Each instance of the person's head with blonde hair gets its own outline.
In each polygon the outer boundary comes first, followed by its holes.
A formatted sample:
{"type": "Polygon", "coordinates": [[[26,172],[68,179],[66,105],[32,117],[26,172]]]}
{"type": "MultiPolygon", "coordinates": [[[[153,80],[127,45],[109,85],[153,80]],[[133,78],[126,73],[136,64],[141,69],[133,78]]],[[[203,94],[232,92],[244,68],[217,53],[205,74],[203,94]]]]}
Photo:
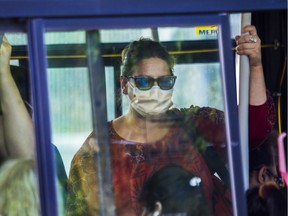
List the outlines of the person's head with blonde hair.
{"type": "Polygon", "coordinates": [[[0,169],[0,215],[7,216],[22,215],[26,216],[35,215],[40,215],[40,206],[38,190],[38,181],[36,171],[36,165],[35,160],[29,159],[10,159],[3,164],[0,169]]]}

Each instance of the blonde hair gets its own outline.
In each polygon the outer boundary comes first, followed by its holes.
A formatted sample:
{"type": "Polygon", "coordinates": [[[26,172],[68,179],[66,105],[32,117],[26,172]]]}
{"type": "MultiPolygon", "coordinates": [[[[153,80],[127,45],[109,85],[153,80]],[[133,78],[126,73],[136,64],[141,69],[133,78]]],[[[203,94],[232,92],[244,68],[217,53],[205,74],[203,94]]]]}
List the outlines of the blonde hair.
{"type": "Polygon", "coordinates": [[[0,215],[7,216],[16,216],[20,215],[29,216],[40,215],[40,206],[38,190],[38,181],[36,171],[36,164],[34,160],[30,159],[11,159],[4,163],[0,169],[0,215]]]}

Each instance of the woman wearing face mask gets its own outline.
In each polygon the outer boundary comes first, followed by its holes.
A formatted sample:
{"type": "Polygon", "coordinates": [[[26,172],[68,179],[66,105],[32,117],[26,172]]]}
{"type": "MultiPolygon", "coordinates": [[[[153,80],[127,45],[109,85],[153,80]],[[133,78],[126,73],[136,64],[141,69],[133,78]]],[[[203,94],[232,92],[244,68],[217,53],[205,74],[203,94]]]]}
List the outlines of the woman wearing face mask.
{"type": "MultiPolygon", "coordinates": [[[[201,108],[193,106],[186,109],[171,109],[173,104],[172,99],[173,87],[177,78],[173,75],[174,60],[160,43],[147,39],[141,39],[130,44],[122,52],[123,68],[120,81],[123,94],[129,98],[130,106],[127,113],[108,123],[110,142],[110,149],[114,195],[116,215],[139,215],[142,211],[137,198],[144,182],[154,171],[171,163],[179,165],[201,178],[206,199],[213,210],[214,215],[232,215],[229,187],[224,187],[222,182],[213,175],[218,164],[221,168],[225,167],[226,160],[208,162],[204,160],[205,152],[198,152],[201,147],[207,148],[207,143],[225,143],[224,112],[211,108],[201,108]]],[[[97,183],[97,164],[95,156],[98,149],[95,140],[95,134],[91,133],[83,145],[75,155],[71,164],[68,186],[67,215],[99,215],[99,203],[97,183]]],[[[260,39],[256,36],[257,40],[249,41],[252,38],[248,35],[237,38],[238,44],[238,53],[248,55],[250,59],[251,69],[255,78],[257,72],[257,81],[253,84],[263,85],[263,74],[261,62],[260,39]]],[[[257,91],[257,101],[253,101],[253,105],[261,105],[262,114],[265,110],[266,115],[272,115],[272,104],[267,105],[267,100],[264,82],[264,88],[249,88],[257,91]]],[[[255,27],[249,26],[244,31],[255,34],[255,27]]],[[[273,126],[273,122],[268,124],[262,124],[268,127],[273,126]]],[[[215,153],[211,157],[216,158],[215,153]]],[[[266,117],[262,120],[266,122],[266,117]]]]}

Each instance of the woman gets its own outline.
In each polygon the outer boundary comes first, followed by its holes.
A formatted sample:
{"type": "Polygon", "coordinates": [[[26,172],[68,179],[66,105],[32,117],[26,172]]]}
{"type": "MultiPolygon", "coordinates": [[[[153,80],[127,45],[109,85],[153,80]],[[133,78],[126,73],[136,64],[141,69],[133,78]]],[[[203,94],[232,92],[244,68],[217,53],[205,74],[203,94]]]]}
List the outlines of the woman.
{"type": "Polygon", "coordinates": [[[279,187],[275,182],[271,181],[267,181],[261,185],[258,185],[254,187],[248,189],[246,193],[248,212],[248,216],[287,216],[287,187],[279,187]]]}
{"type": "MultiPolygon", "coordinates": [[[[156,170],[171,163],[180,165],[202,179],[205,196],[215,215],[232,215],[230,193],[219,179],[215,177],[207,162],[203,158],[208,143],[218,144],[225,143],[224,112],[211,108],[201,108],[193,106],[186,109],[170,109],[173,103],[171,99],[176,78],[173,74],[174,60],[160,43],[145,39],[141,39],[132,43],[122,51],[123,69],[121,77],[121,86],[123,94],[127,95],[130,101],[130,107],[127,113],[108,123],[109,130],[112,173],[116,211],[116,215],[139,215],[142,211],[137,200],[140,191],[146,179],[156,170]]],[[[73,158],[68,184],[68,215],[99,215],[99,201],[97,197],[97,183],[96,174],[97,166],[95,155],[98,149],[94,139],[96,135],[92,133],[73,158]]],[[[259,113],[260,108],[266,116],[273,115],[272,105],[267,105],[266,91],[261,61],[260,42],[254,26],[247,26],[242,31],[251,33],[250,35],[235,37],[238,44],[237,53],[249,56],[251,72],[250,102],[259,113]]],[[[273,122],[267,123],[265,118],[252,114],[260,119],[265,131],[273,126],[273,122]]],[[[227,161],[218,159],[221,148],[216,148],[217,164],[225,165],[227,161]]],[[[255,134],[257,139],[264,134],[255,134]]]]}
{"type": "Polygon", "coordinates": [[[249,156],[249,187],[252,188],[263,184],[268,181],[275,181],[279,186],[284,185],[284,183],[279,175],[278,177],[277,167],[279,167],[277,160],[278,156],[277,151],[277,142],[278,132],[274,129],[258,147],[254,149],[250,149],[249,156]]]}

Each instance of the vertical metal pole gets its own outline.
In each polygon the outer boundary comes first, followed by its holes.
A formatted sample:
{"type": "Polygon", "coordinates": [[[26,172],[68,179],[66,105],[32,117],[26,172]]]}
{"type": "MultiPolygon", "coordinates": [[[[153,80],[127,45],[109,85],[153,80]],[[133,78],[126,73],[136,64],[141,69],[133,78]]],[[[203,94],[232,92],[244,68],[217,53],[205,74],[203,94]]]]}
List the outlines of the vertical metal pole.
{"type": "MultiPolygon", "coordinates": [[[[250,79],[250,75],[249,60],[247,56],[239,56],[236,58],[240,58],[239,65],[238,64],[239,70],[239,111],[238,115],[239,115],[240,138],[242,158],[243,163],[244,185],[246,191],[249,187],[249,145],[248,141],[249,143],[248,135],[249,137],[248,127],[248,123],[249,115],[248,111],[249,107],[249,94],[250,86],[249,88],[250,79]]],[[[251,13],[243,13],[241,16],[241,27],[252,24],[251,23],[251,13]]]]}
{"type": "Polygon", "coordinates": [[[29,21],[28,26],[28,46],[30,69],[30,75],[32,91],[33,116],[35,131],[37,156],[39,187],[41,203],[41,215],[48,216],[58,216],[57,205],[57,200],[55,182],[55,170],[54,155],[52,150],[50,126],[48,95],[48,90],[46,76],[46,50],[44,44],[44,27],[42,19],[34,19],[29,21]]]}
{"type": "Polygon", "coordinates": [[[159,36],[158,29],[156,26],[155,28],[151,28],[152,33],[152,37],[154,41],[159,41],[159,36]]]}
{"type": "Polygon", "coordinates": [[[86,32],[87,46],[87,51],[90,82],[90,88],[92,105],[93,115],[93,127],[96,135],[95,139],[99,147],[99,150],[96,156],[97,166],[97,173],[94,174],[97,175],[99,192],[100,208],[101,216],[111,216],[115,215],[115,210],[113,189],[112,178],[112,173],[110,157],[110,147],[108,133],[107,115],[106,98],[105,73],[101,55],[100,40],[99,32],[96,30],[92,30],[86,32]]]}
{"type": "Polygon", "coordinates": [[[229,168],[231,183],[231,187],[233,207],[233,216],[243,216],[247,215],[246,199],[245,192],[244,188],[242,167],[241,148],[239,140],[239,125],[236,123],[238,122],[236,93],[235,80],[236,80],[235,73],[230,73],[233,69],[233,61],[232,44],[228,43],[231,41],[229,19],[227,14],[220,14],[222,21],[219,27],[219,53],[222,72],[222,76],[223,90],[225,101],[225,120],[227,139],[227,151],[229,158],[229,168]]]}

